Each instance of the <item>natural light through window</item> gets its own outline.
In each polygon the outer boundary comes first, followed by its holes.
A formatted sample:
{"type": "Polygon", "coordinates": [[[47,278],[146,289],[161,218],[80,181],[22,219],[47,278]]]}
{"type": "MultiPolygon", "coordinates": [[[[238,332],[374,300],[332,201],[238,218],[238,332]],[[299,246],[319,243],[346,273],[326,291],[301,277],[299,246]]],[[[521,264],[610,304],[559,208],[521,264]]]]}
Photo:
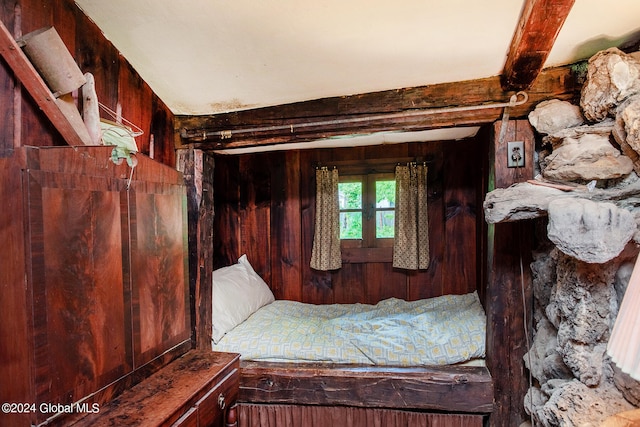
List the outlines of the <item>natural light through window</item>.
{"type": "Polygon", "coordinates": [[[395,180],[386,180],[384,181],[376,181],[375,186],[376,207],[375,211],[376,233],[376,238],[394,238],[394,232],[395,200],[395,180]]]}
{"type": "Polygon", "coordinates": [[[388,174],[373,174],[371,175],[353,175],[342,177],[339,186],[340,220],[340,239],[345,240],[362,240],[362,247],[374,247],[376,239],[389,239],[394,237],[395,193],[395,180],[388,174]]]}
{"type": "Polygon", "coordinates": [[[362,182],[358,181],[354,182],[340,182],[338,187],[339,191],[340,217],[340,239],[362,239],[362,220],[363,214],[362,205],[362,182]]]}

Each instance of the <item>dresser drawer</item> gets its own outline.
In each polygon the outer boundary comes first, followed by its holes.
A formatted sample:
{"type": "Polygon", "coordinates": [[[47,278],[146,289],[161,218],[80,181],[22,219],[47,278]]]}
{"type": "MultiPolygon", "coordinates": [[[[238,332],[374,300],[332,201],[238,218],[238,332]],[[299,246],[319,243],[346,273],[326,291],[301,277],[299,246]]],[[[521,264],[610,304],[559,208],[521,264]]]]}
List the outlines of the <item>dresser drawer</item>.
{"type": "Polygon", "coordinates": [[[227,409],[237,401],[239,388],[239,369],[234,369],[225,377],[203,396],[195,405],[197,409],[199,424],[200,427],[219,426],[223,426],[226,416],[227,409]]]}
{"type": "Polygon", "coordinates": [[[198,413],[196,407],[192,407],[184,414],[174,423],[173,422],[172,427],[198,427],[198,413]]]}

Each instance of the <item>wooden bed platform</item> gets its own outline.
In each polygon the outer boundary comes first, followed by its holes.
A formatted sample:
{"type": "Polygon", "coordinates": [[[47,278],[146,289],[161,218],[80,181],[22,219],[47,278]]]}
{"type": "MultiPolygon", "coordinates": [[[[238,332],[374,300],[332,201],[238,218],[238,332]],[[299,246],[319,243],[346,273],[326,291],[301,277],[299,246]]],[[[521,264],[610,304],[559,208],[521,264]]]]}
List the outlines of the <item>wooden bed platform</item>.
{"type": "MultiPolygon", "coordinates": [[[[376,419],[383,417],[385,412],[392,412],[395,420],[398,410],[405,414],[420,414],[424,420],[432,415],[452,421],[443,421],[436,425],[449,426],[482,425],[483,420],[493,411],[494,399],[492,378],[486,366],[459,365],[436,367],[371,367],[308,363],[283,363],[242,361],[239,398],[241,417],[272,417],[264,411],[285,410],[290,413],[287,417],[303,416],[320,417],[326,416],[333,417],[345,408],[351,408],[356,411],[364,410],[377,412],[376,419]],[[325,415],[318,413],[320,407],[326,407],[325,415]],[[263,413],[257,413],[261,406],[263,413]]],[[[245,420],[247,425],[260,425],[255,421],[245,420]]],[[[415,425],[432,425],[433,421],[421,422],[415,425]]],[[[413,425],[408,420],[403,418],[402,425],[413,425]]]]}

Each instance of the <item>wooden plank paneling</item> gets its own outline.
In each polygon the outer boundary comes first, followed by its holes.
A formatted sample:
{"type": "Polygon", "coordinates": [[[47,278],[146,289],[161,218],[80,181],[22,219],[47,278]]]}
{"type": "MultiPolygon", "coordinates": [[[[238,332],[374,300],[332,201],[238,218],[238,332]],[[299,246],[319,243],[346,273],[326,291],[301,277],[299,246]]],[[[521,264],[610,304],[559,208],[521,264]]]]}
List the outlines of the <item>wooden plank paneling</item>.
{"type": "Polygon", "coordinates": [[[263,156],[253,155],[244,156],[240,158],[240,219],[241,229],[240,233],[243,251],[247,256],[253,268],[267,282],[271,282],[271,196],[271,165],[272,155],[268,154],[263,156]]]}
{"type": "MultiPolygon", "coordinates": [[[[0,301],[2,301],[2,316],[3,320],[0,324],[0,336],[2,340],[0,347],[0,375],[3,380],[2,384],[10,384],[10,387],[0,386],[0,402],[28,402],[32,400],[30,375],[25,375],[33,364],[33,354],[32,342],[24,338],[30,336],[33,328],[27,303],[30,298],[25,284],[24,269],[15,267],[26,265],[24,240],[25,232],[23,221],[25,214],[23,206],[23,184],[20,172],[21,165],[12,158],[0,158],[0,196],[3,200],[4,214],[0,216],[0,256],[0,301]]],[[[32,414],[2,414],[0,416],[0,424],[7,427],[30,425],[32,414]]]]}
{"type": "Polygon", "coordinates": [[[219,268],[236,262],[241,250],[240,242],[239,213],[239,199],[240,189],[238,181],[239,173],[239,156],[224,156],[222,157],[214,157],[214,190],[215,194],[214,201],[214,235],[215,235],[213,252],[214,256],[213,264],[214,268],[219,268]]]}
{"type": "MultiPolygon", "coordinates": [[[[300,184],[300,151],[288,151],[282,154],[283,162],[276,161],[272,163],[274,170],[280,170],[272,178],[273,199],[272,204],[271,250],[273,254],[271,279],[272,290],[277,299],[298,300],[302,299],[302,250],[300,184]],[[281,163],[282,167],[277,167],[277,163],[281,163]]],[[[282,157],[278,156],[278,160],[282,157]]]]}
{"type": "Polygon", "coordinates": [[[450,149],[444,149],[450,142],[435,142],[325,150],[308,150],[251,154],[238,156],[216,155],[216,179],[214,183],[216,194],[216,267],[233,264],[239,255],[246,253],[259,274],[271,285],[276,297],[315,303],[353,302],[374,303],[386,298],[420,299],[450,293],[461,293],[477,289],[477,218],[474,211],[479,197],[477,183],[482,166],[472,139],[455,143],[450,149]],[[423,159],[429,164],[429,199],[431,264],[428,269],[415,272],[393,268],[389,259],[371,259],[366,262],[345,263],[340,269],[328,272],[312,270],[309,266],[313,238],[315,214],[315,166],[347,161],[364,162],[382,159],[407,157],[423,159]],[[446,218],[447,205],[456,215],[446,218]]]}
{"type": "Polygon", "coordinates": [[[366,278],[370,275],[366,264],[360,263],[347,263],[342,266],[339,274],[335,274],[332,283],[332,287],[335,303],[355,303],[370,300],[370,295],[366,286],[367,282],[366,278]]]}
{"type": "MultiPolygon", "coordinates": [[[[128,103],[122,105],[122,117],[133,124],[141,130],[143,134],[135,138],[138,149],[141,153],[150,154],[150,147],[151,123],[153,111],[151,107],[152,105],[153,93],[149,87],[122,56],[119,56],[119,72],[118,99],[127,98],[127,94],[132,93],[137,93],[138,95],[128,103]]],[[[109,108],[116,110],[115,105],[109,108]]],[[[155,136],[154,138],[154,152],[155,150],[155,136]]],[[[103,117],[107,117],[103,112],[103,117]]]]}
{"type": "Polygon", "coordinates": [[[462,294],[474,291],[478,288],[476,271],[477,261],[476,253],[477,225],[479,218],[477,210],[479,209],[476,198],[478,173],[480,169],[481,155],[479,148],[480,144],[474,141],[470,142],[452,141],[444,145],[446,163],[445,168],[446,173],[444,186],[447,190],[445,194],[445,230],[447,250],[445,252],[445,260],[446,270],[444,275],[448,282],[447,291],[451,293],[462,294]]]}
{"type": "MultiPolygon", "coordinates": [[[[53,26],[82,71],[94,74],[99,101],[115,111],[121,105],[123,116],[140,125],[145,132],[145,137],[138,141],[141,151],[148,154],[150,134],[154,133],[154,148],[157,160],[175,166],[175,157],[173,141],[173,115],[163,103],[140,78],[136,72],[106,39],[96,25],[85,16],[71,0],[56,0],[49,2],[38,0],[23,0],[19,2],[2,3],[2,22],[8,25],[13,38],[47,26],[53,26]]],[[[4,124],[0,144],[0,148],[24,145],[49,146],[67,145],[54,126],[25,89],[13,91],[17,80],[7,64],[3,62],[0,73],[0,98],[13,108],[4,109],[0,119],[4,124]]],[[[78,90],[72,94],[77,98],[78,90]]],[[[59,127],[60,120],[54,122],[59,127]]]]}

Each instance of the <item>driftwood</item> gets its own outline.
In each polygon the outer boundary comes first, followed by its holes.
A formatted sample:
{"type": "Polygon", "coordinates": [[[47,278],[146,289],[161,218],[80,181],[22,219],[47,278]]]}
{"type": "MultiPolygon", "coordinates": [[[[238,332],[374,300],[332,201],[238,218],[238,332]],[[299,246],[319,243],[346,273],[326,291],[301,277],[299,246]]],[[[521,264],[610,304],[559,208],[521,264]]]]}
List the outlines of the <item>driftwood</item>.
{"type": "Polygon", "coordinates": [[[605,189],[595,188],[591,191],[585,186],[577,186],[570,192],[564,185],[561,189],[546,185],[533,184],[529,182],[518,183],[507,188],[493,190],[487,194],[483,205],[486,222],[491,224],[537,218],[547,216],[549,202],[561,198],[582,198],[597,202],[610,202],[619,207],[633,212],[640,204],[640,180],[636,178],[633,182],[615,187],[605,189]]]}

